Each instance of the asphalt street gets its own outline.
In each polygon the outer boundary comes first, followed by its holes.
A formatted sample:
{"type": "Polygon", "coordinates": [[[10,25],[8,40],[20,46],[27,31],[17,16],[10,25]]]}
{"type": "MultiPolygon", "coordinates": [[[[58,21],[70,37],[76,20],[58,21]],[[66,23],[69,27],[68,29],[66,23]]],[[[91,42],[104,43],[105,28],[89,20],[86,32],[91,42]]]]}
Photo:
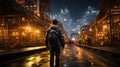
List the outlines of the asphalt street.
{"type": "MultiPolygon", "coordinates": [[[[60,62],[61,66],[62,67],[116,67],[114,63],[113,62],[106,59],[98,55],[84,49],[74,45],[69,46],[69,45],[70,44],[66,45],[64,50],[61,50],[60,62]]],[[[50,67],[49,65],[50,61],[49,63],[50,59],[49,61],[50,57],[50,54],[48,50],[46,51],[44,51],[31,55],[19,58],[17,58],[14,60],[12,60],[8,62],[1,66],[4,67],[50,67]]]]}

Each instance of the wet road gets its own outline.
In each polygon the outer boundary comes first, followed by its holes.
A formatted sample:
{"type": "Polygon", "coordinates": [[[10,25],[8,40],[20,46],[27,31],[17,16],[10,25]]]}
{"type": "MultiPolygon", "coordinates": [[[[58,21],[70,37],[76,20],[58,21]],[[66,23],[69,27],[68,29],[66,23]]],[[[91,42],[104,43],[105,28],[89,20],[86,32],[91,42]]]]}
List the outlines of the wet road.
{"type": "MultiPolygon", "coordinates": [[[[104,58],[101,57],[95,54],[81,48],[76,46],[71,46],[71,47],[66,45],[65,49],[62,51],[61,52],[61,57],[60,61],[61,67],[117,67],[111,62],[110,62],[104,58]]],[[[1,67],[49,67],[49,57],[50,59],[49,51],[43,51],[45,52],[40,52],[32,55],[20,58],[18,58],[15,60],[13,60],[7,63],[2,66],[0,66],[1,67]]]]}

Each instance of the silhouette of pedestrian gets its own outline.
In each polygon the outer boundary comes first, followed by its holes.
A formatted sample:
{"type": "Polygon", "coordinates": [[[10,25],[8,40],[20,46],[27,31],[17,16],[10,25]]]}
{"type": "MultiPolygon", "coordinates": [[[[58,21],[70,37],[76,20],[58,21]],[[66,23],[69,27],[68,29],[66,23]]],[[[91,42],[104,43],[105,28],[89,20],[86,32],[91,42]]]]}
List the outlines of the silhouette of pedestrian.
{"type": "Polygon", "coordinates": [[[55,67],[59,67],[60,65],[60,47],[61,45],[63,49],[64,47],[64,38],[62,34],[62,32],[58,25],[59,22],[57,20],[53,20],[52,24],[48,29],[46,33],[46,41],[45,39],[46,46],[50,51],[50,67],[54,67],[54,54],[56,56],[55,63],[55,67]]]}

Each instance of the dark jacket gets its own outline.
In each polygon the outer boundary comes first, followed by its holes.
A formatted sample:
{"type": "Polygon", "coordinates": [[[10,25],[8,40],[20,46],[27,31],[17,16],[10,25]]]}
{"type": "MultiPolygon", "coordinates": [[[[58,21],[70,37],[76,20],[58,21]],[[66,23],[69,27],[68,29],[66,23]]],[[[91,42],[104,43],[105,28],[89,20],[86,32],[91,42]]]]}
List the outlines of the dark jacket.
{"type": "Polygon", "coordinates": [[[46,38],[45,43],[47,48],[51,47],[50,46],[49,40],[48,39],[48,35],[51,29],[56,29],[58,32],[58,34],[59,38],[58,36],[59,40],[58,38],[59,42],[57,44],[59,45],[60,43],[60,47],[61,45],[63,49],[64,47],[64,37],[63,37],[61,29],[56,25],[53,25],[49,27],[46,33],[46,38]]]}

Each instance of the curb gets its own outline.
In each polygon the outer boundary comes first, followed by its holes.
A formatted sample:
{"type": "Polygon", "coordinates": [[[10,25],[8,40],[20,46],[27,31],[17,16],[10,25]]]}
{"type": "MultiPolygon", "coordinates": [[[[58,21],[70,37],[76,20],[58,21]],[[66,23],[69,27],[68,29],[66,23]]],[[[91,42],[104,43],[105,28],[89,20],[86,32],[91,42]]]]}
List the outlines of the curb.
{"type": "Polygon", "coordinates": [[[18,51],[7,53],[2,53],[0,56],[0,65],[5,63],[6,62],[13,60],[17,58],[23,57],[29,55],[33,54],[37,52],[44,51],[46,50],[46,47],[42,48],[40,48],[31,50],[23,51],[18,51]]]}

